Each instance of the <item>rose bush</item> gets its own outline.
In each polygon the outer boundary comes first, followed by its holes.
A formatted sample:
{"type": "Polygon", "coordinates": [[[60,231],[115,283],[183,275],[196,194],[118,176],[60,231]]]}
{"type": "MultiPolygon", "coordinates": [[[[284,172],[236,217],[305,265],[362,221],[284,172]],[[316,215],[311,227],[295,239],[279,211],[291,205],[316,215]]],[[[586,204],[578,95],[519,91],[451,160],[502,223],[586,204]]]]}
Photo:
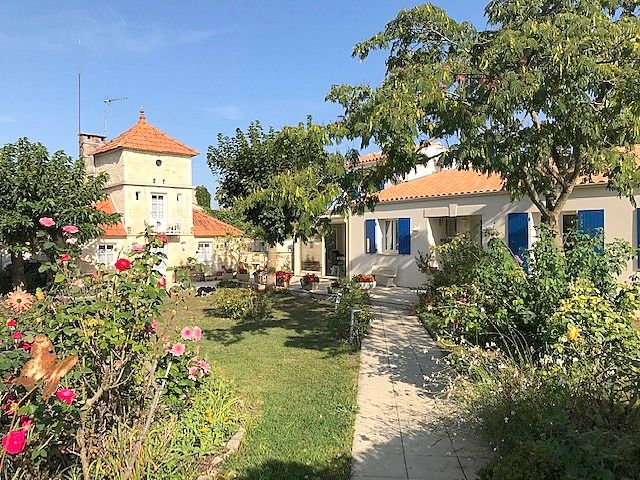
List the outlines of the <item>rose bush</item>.
{"type": "MultiPolygon", "coordinates": [[[[180,301],[176,291],[166,289],[166,281],[157,268],[164,258],[157,250],[166,240],[150,231],[146,231],[142,248],[135,248],[112,266],[102,267],[89,275],[82,275],[75,261],[79,252],[66,244],[58,245],[61,254],[57,261],[42,266],[42,271],[51,274],[52,284],[48,291],[38,290],[35,295],[19,290],[8,295],[1,307],[0,351],[0,396],[3,413],[0,417],[3,450],[0,471],[7,474],[20,470],[35,478],[52,478],[65,469],[81,468],[86,480],[96,459],[102,454],[101,445],[115,428],[129,428],[135,433],[124,464],[119,466],[124,478],[129,478],[138,454],[143,448],[150,426],[167,412],[180,412],[187,408],[211,370],[209,363],[200,355],[198,345],[203,333],[198,326],[188,326],[180,332],[158,332],[159,320],[168,303],[180,301]],[[44,372],[28,387],[22,386],[25,361],[43,357],[51,359],[42,362],[44,372]],[[43,389],[53,389],[51,398],[41,395],[43,389]],[[40,347],[50,340],[52,345],[43,354],[40,347]]],[[[66,225],[63,230],[70,239],[77,231],[66,225]]],[[[39,223],[45,227],[56,219],[43,219],[39,223]]],[[[177,304],[170,311],[177,313],[177,304]]]]}

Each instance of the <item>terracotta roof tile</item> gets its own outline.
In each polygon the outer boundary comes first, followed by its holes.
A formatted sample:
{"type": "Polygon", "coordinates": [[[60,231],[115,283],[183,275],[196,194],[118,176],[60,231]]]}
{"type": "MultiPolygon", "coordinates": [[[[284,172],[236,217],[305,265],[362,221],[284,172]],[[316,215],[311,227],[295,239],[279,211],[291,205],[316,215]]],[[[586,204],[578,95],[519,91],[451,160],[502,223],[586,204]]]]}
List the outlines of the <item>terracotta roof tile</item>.
{"type": "Polygon", "coordinates": [[[146,121],[143,110],[141,108],[139,121],[132,127],[94,151],[94,155],[114,150],[120,148],[158,153],[172,154],[191,157],[197,155],[197,151],[176,140],[146,121]]]}
{"type": "Polygon", "coordinates": [[[228,234],[239,236],[245,233],[241,230],[228,224],[198,209],[194,209],[193,212],[194,237],[216,237],[225,236],[228,234]]]}
{"type": "MultiPolygon", "coordinates": [[[[122,238],[127,236],[127,234],[123,224],[119,222],[111,226],[100,225],[100,228],[104,230],[103,238],[122,238]]],[[[96,203],[95,208],[105,213],[110,214],[118,213],[113,202],[110,197],[104,200],[96,203]]]]}
{"type": "Polygon", "coordinates": [[[378,192],[378,197],[381,202],[436,197],[497,192],[501,191],[503,182],[499,176],[482,174],[472,170],[448,169],[390,187],[378,192]]]}

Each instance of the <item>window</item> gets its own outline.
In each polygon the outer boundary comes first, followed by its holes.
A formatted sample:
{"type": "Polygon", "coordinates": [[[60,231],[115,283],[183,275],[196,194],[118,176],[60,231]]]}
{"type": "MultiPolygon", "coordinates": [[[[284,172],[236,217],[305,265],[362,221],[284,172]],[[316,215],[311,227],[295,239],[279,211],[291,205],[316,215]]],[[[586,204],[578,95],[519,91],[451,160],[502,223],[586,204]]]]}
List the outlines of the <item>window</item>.
{"type": "Polygon", "coordinates": [[[135,200],[140,200],[140,193],[141,193],[140,191],[136,191],[135,194],[135,200]]]}
{"type": "Polygon", "coordinates": [[[381,220],[380,225],[382,233],[382,253],[398,253],[398,219],[391,219],[389,220],[381,220]]]}
{"type": "Polygon", "coordinates": [[[161,194],[152,194],[151,199],[151,226],[158,227],[162,228],[166,226],[166,217],[165,200],[165,196],[161,194]]]}
{"type": "Polygon", "coordinates": [[[207,242],[199,242],[198,245],[197,255],[196,255],[199,262],[207,264],[211,263],[212,259],[212,247],[211,243],[207,242]]]}
{"type": "Polygon", "coordinates": [[[114,265],[116,261],[115,248],[114,244],[99,244],[97,251],[97,263],[101,264],[110,265],[114,265]]]}
{"type": "Polygon", "coordinates": [[[445,217],[445,235],[447,239],[453,239],[457,235],[458,231],[458,226],[457,217],[445,217]]]}
{"type": "Polygon", "coordinates": [[[562,231],[564,237],[571,232],[575,232],[577,229],[577,213],[568,213],[562,215],[562,231]]]}

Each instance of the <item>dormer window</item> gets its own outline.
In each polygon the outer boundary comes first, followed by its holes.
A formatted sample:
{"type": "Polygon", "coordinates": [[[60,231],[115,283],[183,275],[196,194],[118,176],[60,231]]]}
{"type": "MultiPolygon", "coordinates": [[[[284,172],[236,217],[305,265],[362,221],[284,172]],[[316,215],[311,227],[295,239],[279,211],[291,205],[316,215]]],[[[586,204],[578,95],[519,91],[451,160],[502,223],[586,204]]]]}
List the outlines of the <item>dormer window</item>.
{"type": "Polygon", "coordinates": [[[155,163],[156,165],[156,166],[160,167],[162,164],[162,160],[160,159],[156,159],[155,163]]]}

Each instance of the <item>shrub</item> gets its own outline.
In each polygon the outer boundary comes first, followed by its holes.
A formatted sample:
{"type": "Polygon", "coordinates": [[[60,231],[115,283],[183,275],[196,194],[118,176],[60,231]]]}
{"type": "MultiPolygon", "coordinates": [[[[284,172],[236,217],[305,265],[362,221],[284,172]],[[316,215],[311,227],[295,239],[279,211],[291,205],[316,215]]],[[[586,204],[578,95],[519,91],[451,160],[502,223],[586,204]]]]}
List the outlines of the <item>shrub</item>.
{"type": "Polygon", "coordinates": [[[166,281],[156,269],[162,260],[161,254],[154,253],[165,241],[164,236],[147,231],[144,244],[117,261],[114,267],[99,268],[93,275],[81,275],[74,261],[77,251],[69,243],[70,253],[62,252],[56,261],[42,266],[41,270],[49,273],[54,283],[48,291],[39,290],[33,295],[20,291],[11,293],[4,304],[0,372],[7,381],[0,384],[3,405],[10,414],[0,417],[1,429],[16,438],[26,431],[26,439],[17,443],[17,448],[4,448],[1,463],[5,473],[10,474],[22,469],[35,478],[51,478],[65,468],[74,468],[79,462],[85,476],[105,437],[116,425],[137,433],[132,440],[135,447],[127,451],[131,462],[135,459],[138,447],[144,442],[148,428],[143,425],[153,425],[158,411],[164,409],[177,412],[188,407],[209,369],[205,360],[197,357],[196,344],[202,333],[197,327],[189,327],[180,332],[180,338],[167,337],[164,345],[157,340],[156,331],[161,312],[172,293],[165,288],[166,281]],[[30,367],[21,369],[28,354],[33,358],[30,367]]]}
{"type": "Polygon", "coordinates": [[[369,330],[374,317],[371,309],[369,292],[358,287],[357,282],[342,279],[339,284],[339,303],[336,304],[336,308],[332,316],[332,321],[340,336],[346,339],[355,346],[359,348],[363,338],[369,330]],[[360,311],[354,313],[354,322],[351,326],[352,309],[356,309],[360,311]]]}
{"type": "Polygon", "coordinates": [[[218,315],[236,320],[264,320],[271,314],[272,308],[272,303],[267,295],[258,293],[249,288],[219,288],[209,297],[211,300],[211,309],[218,315]]]}

